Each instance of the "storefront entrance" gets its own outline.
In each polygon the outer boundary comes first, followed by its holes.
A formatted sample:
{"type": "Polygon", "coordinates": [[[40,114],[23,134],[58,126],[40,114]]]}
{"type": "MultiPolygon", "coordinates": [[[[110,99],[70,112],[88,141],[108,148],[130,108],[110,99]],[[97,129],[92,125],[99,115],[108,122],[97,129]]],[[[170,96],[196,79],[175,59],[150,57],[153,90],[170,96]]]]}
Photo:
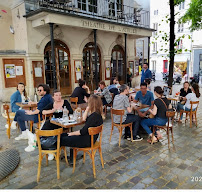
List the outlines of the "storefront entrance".
{"type": "Polygon", "coordinates": [[[112,56],[111,60],[112,66],[112,76],[114,77],[118,77],[119,83],[122,84],[126,83],[125,81],[126,77],[125,64],[125,58],[124,60],[125,56],[124,51],[122,47],[118,45],[114,46],[114,47],[112,51],[112,56]]]}
{"type": "MultiPolygon", "coordinates": [[[[56,71],[57,83],[57,89],[58,89],[62,92],[62,96],[63,95],[71,94],[72,90],[71,89],[71,77],[70,58],[70,53],[68,48],[66,45],[66,44],[59,40],[54,40],[55,48],[56,71]]],[[[52,91],[54,87],[53,76],[53,71],[51,55],[51,42],[49,42],[46,46],[44,50],[44,61],[45,67],[46,85],[47,83],[50,87],[52,91]]]]}
{"type": "MultiPolygon", "coordinates": [[[[94,43],[93,43],[89,42],[91,43],[86,44],[83,50],[83,79],[85,80],[87,85],[89,86],[90,90],[92,90],[96,89],[95,74],[95,50],[94,43]]],[[[101,79],[101,55],[99,47],[97,45],[97,61],[98,83],[101,79]]]]}

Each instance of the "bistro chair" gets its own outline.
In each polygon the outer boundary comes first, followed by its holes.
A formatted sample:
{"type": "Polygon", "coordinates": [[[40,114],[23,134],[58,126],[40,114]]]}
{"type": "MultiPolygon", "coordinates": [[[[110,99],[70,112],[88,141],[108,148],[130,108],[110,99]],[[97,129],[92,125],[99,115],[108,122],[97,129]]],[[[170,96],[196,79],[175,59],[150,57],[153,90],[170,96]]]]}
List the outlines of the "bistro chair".
{"type": "Polygon", "coordinates": [[[196,115],[199,104],[199,101],[190,101],[191,107],[190,111],[180,110],[180,115],[179,120],[180,122],[180,118],[183,113],[186,113],[186,117],[185,122],[185,124],[188,119],[188,115],[189,116],[190,122],[190,128],[192,128],[192,119],[194,115],[195,119],[196,125],[197,128],[197,116],[196,115]],[[198,106],[194,109],[193,110],[193,105],[197,105],[198,106]]]}
{"type": "MultiPolygon", "coordinates": [[[[42,121],[41,122],[40,112],[38,115],[38,119],[37,128],[40,129],[42,121]]],[[[30,132],[33,132],[33,127],[34,121],[30,121],[30,132]]]]}
{"type": "Polygon", "coordinates": [[[7,134],[9,139],[10,139],[11,125],[11,120],[12,122],[15,116],[15,113],[13,112],[9,112],[9,105],[5,104],[3,104],[4,113],[3,111],[2,116],[7,119],[8,128],[7,129],[7,134]]]}
{"type": "Polygon", "coordinates": [[[41,166],[42,160],[45,155],[46,157],[46,165],[48,165],[48,155],[49,153],[53,154],[56,160],[57,172],[57,179],[60,179],[60,164],[59,166],[60,161],[59,156],[60,158],[60,153],[62,149],[64,150],[65,160],[68,165],[66,149],[65,146],[60,147],[60,141],[61,135],[63,132],[63,128],[58,128],[60,129],[50,130],[42,130],[36,129],[36,134],[38,146],[39,152],[39,162],[38,166],[37,181],[38,182],[40,178],[41,166]],[[57,136],[57,148],[54,150],[43,150],[41,146],[40,139],[41,136],[49,137],[50,136],[57,136]]]}
{"type": "Polygon", "coordinates": [[[92,161],[93,171],[94,178],[96,178],[95,165],[95,155],[97,150],[99,150],[100,157],[102,166],[102,168],[104,168],[104,164],[102,155],[102,151],[101,147],[102,137],[103,125],[96,127],[92,127],[88,128],[89,135],[91,136],[91,147],[81,148],[75,148],[77,147],[72,148],[73,150],[73,174],[75,170],[76,160],[77,153],[80,151],[83,151],[83,163],[85,163],[86,152],[87,153],[88,153],[92,161]],[[98,135],[96,134],[100,134],[99,139],[99,141],[96,141],[94,144],[94,135],[98,135]]]}
{"type": "Polygon", "coordinates": [[[122,132],[125,127],[130,127],[131,135],[131,141],[133,140],[132,125],[132,123],[124,124],[122,124],[123,114],[124,116],[125,110],[119,110],[111,108],[111,118],[112,122],[111,133],[110,137],[109,142],[111,142],[111,139],[113,131],[114,126],[118,128],[119,134],[119,147],[120,147],[122,132]],[[120,117],[120,123],[115,123],[113,120],[113,116],[115,115],[119,115],[120,117]]]}
{"type": "Polygon", "coordinates": [[[78,105],[78,97],[70,97],[70,100],[71,106],[73,110],[77,109],[78,105]]]}
{"type": "Polygon", "coordinates": [[[168,119],[168,123],[167,121],[166,125],[163,126],[155,125],[153,127],[152,140],[151,144],[153,144],[153,138],[155,133],[157,129],[158,127],[158,129],[162,129],[166,131],[167,136],[168,140],[168,148],[170,148],[170,141],[169,134],[169,130],[171,131],[172,141],[173,145],[174,145],[173,130],[173,125],[174,121],[175,111],[168,111],[167,110],[166,115],[168,119]]]}
{"type": "Polygon", "coordinates": [[[113,106],[114,94],[112,93],[110,93],[112,97],[112,101],[108,104],[104,105],[104,111],[106,117],[107,111],[107,107],[111,107],[110,108],[113,106]]]}

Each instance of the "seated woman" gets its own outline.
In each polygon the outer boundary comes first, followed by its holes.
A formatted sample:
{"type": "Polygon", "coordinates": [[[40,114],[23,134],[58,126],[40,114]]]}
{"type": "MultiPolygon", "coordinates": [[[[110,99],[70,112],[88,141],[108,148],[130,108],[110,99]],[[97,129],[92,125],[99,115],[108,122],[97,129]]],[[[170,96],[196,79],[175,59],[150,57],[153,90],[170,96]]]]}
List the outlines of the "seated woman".
{"type": "MultiPolygon", "coordinates": [[[[72,110],[71,106],[67,100],[63,100],[61,96],[61,92],[58,90],[54,90],[53,94],[53,98],[54,102],[49,104],[43,109],[42,113],[43,115],[52,114],[56,117],[54,118],[62,118],[63,114],[63,110],[66,105],[66,109],[67,108],[69,114],[73,114],[73,110],[72,110]]],[[[51,123],[50,120],[47,120],[44,124],[42,128],[42,130],[53,130],[59,128],[61,127],[51,123]]]]}
{"type": "MultiPolygon", "coordinates": [[[[182,97],[182,100],[186,102],[185,105],[184,105],[180,103],[179,104],[178,109],[177,109],[179,113],[180,111],[181,110],[190,111],[191,107],[190,101],[199,101],[200,94],[199,92],[199,88],[198,84],[193,84],[191,88],[192,91],[193,92],[188,94],[184,97],[182,97]]],[[[193,106],[193,109],[194,111],[197,106],[195,103],[193,106]]],[[[181,121],[183,117],[183,113],[180,118],[179,122],[181,122],[181,121]]],[[[195,121],[195,119],[192,120],[195,121]]]]}
{"type": "MultiPolygon", "coordinates": [[[[152,125],[157,125],[162,126],[166,124],[167,123],[167,119],[166,114],[167,108],[172,108],[172,107],[169,100],[165,97],[163,97],[163,92],[164,92],[160,86],[158,86],[154,88],[154,94],[156,95],[157,99],[154,100],[154,106],[152,110],[150,109],[147,111],[149,112],[155,116],[155,118],[149,119],[145,119],[141,121],[141,125],[146,131],[149,135],[150,138],[149,138],[148,142],[151,142],[152,132],[150,128],[148,128],[154,126],[152,125]]],[[[162,139],[162,135],[161,135],[159,130],[156,131],[157,136],[152,139],[154,139],[153,142],[157,142],[158,139],[162,139]]]]}
{"type": "MultiPolygon", "coordinates": [[[[90,147],[91,145],[91,137],[88,132],[88,128],[92,127],[96,127],[102,125],[103,123],[103,117],[102,119],[103,113],[102,102],[100,97],[95,95],[91,95],[88,101],[88,106],[85,111],[83,115],[83,119],[84,121],[86,120],[84,127],[80,130],[74,132],[68,133],[63,133],[61,136],[61,143],[60,141],[61,146],[76,147],[84,148],[85,147],[90,147]]],[[[95,135],[97,136],[94,136],[94,141],[95,143],[99,135],[95,135]]]]}
{"type": "Polygon", "coordinates": [[[103,105],[109,104],[112,100],[112,97],[107,87],[106,86],[104,81],[102,81],[99,83],[99,87],[98,89],[94,91],[94,93],[100,96],[102,96],[102,101],[103,105]]]}
{"type": "MultiPolygon", "coordinates": [[[[12,94],[10,98],[11,107],[11,111],[13,112],[17,112],[20,108],[21,107],[15,104],[18,102],[27,102],[28,100],[27,94],[26,92],[24,83],[18,83],[17,87],[17,91],[12,94]]],[[[13,129],[16,129],[16,123],[18,122],[14,121],[13,121],[11,125],[12,130],[13,129]]],[[[7,125],[6,126],[7,128],[7,125]]]]}
{"type": "Polygon", "coordinates": [[[187,94],[192,93],[191,89],[189,87],[190,85],[188,81],[185,81],[183,85],[183,88],[180,89],[180,101],[177,105],[177,112],[181,111],[180,110],[180,106],[181,104],[184,105],[185,104],[185,100],[184,102],[182,98],[186,96],[187,94]]]}
{"type": "Polygon", "coordinates": [[[87,86],[85,81],[81,79],[79,79],[79,87],[76,87],[73,92],[71,96],[72,97],[78,97],[78,104],[86,103],[86,100],[85,102],[84,97],[88,97],[86,98],[90,97],[90,91],[88,86],[87,86]]]}

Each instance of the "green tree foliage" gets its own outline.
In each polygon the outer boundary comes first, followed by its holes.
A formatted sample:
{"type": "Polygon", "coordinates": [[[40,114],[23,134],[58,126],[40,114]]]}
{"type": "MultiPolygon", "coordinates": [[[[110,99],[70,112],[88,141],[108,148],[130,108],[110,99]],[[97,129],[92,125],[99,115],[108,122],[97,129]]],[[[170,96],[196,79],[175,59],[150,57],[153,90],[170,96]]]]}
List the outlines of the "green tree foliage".
{"type": "Polygon", "coordinates": [[[191,31],[198,30],[202,29],[202,0],[191,0],[191,3],[188,5],[190,6],[188,10],[187,10],[185,14],[181,19],[182,22],[185,23],[188,21],[191,21],[190,31],[191,29],[191,31]]]}

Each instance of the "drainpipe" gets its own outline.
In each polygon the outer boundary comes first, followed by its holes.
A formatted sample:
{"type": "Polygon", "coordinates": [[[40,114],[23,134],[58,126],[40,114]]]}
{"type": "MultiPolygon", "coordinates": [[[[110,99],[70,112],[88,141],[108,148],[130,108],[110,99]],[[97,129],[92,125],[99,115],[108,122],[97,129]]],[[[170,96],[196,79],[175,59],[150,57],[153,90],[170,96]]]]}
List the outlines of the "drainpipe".
{"type": "Polygon", "coordinates": [[[93,29],[94,31],[94,39],[95,53],[95,75],[96,89],[98,86],[98,78],[97,63],[97,41],[96,43],[97,39],[96,40],[97,33],[97,29],[93,29]]]}
{"type": "Polygon", "coordinates": [[[127,35],[128,34],[124,33],[125,37],[125,62],[124,60],[125,64],[125,82],[127,85],[127,35]]]}
{"type": "Polygon", "coordinates": [[[56,69],[55,56],[54,41],[53,27],[54,23],[49,23],[50,29],[51,44],[51,56],[52,60],[53,72],[53,79],[54,89],[57,89],[57,85],[56,74],[56,69]]]}

